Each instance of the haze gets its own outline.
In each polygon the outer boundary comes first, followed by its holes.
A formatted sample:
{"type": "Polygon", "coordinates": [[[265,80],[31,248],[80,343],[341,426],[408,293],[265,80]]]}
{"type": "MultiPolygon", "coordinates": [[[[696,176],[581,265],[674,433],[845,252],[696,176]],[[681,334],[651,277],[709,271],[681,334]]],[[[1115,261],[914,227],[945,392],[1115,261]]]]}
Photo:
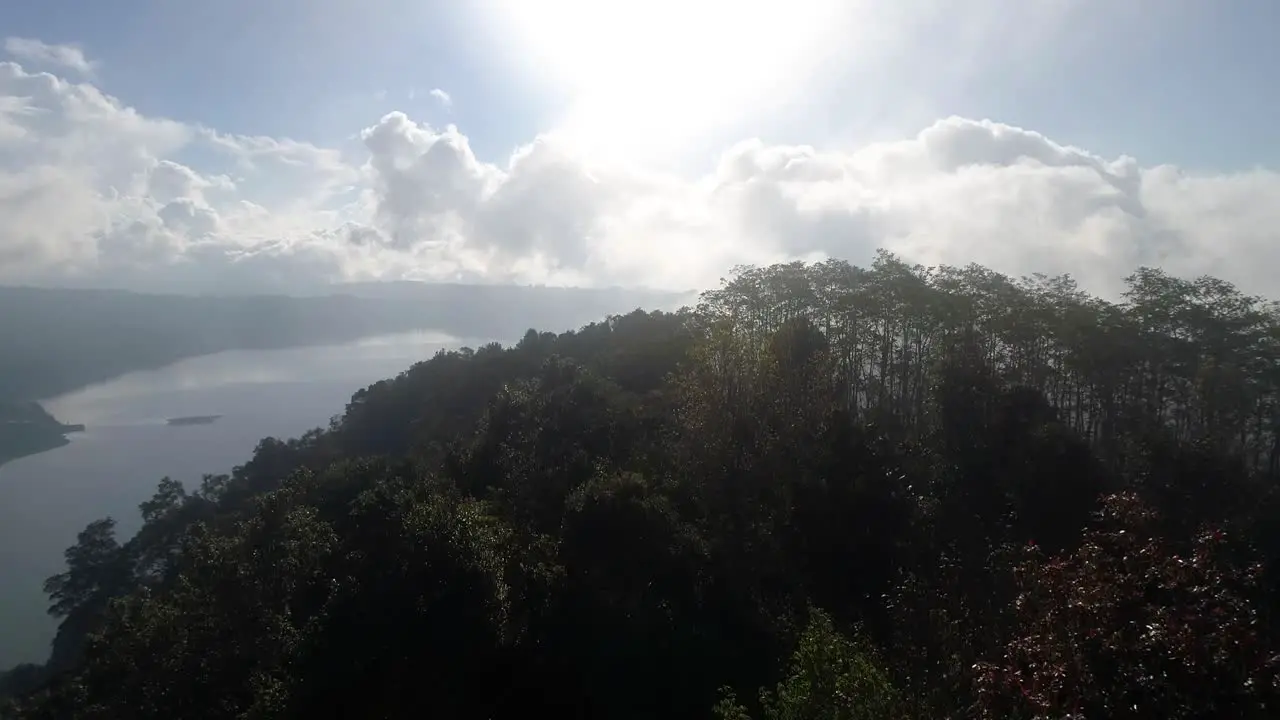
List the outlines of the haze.
{"type": "Polygon", "coordinates": [[[1280,134],[1280,3],[1183,0],[373,0],[51,1],[0,3],[0,717],[527,717],[540,714],[611,718],[1271,717],[1280,701],[1280,535],[1280,134]]]}

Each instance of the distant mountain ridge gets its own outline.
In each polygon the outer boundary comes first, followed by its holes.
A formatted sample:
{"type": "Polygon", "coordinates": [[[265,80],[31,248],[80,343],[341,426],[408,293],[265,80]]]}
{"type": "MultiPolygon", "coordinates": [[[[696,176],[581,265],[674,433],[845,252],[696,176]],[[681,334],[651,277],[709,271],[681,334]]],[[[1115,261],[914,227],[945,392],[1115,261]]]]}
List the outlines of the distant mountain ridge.
{"type": "Polygon", "coordinates": [[[444,283],[418,281],[389,281],[385,282],[356,282],[333,284],[324,291],[306,296],[322,296],[326,294],[349,295],[365,299],[445,301],[463,299],[482,302],[525,301],[532,300],[547,307],[585,302],[615,303],[620,301],[640,307],[673,310],[689,304],[699,294],[692,290],[683,292],[619,287],[562,287],[558,286],[444,283]]]}
{"type": "Polygon", "coordinates": [[[266,295],[187,295],[142,293],[120,290],[0,287],[0,401],[41,400],[132,371],[160,367],[185,358],[233,349],[265,349],[341,343],[380,334],[431,329],[462,337],[516,338],[529,327],[578,327],[606,314],[623,313],[638,308],[678,304],[680,295],[658,291],[443,284],[396,282],[334,285],[329,293],[304,296],[266,295]]]}

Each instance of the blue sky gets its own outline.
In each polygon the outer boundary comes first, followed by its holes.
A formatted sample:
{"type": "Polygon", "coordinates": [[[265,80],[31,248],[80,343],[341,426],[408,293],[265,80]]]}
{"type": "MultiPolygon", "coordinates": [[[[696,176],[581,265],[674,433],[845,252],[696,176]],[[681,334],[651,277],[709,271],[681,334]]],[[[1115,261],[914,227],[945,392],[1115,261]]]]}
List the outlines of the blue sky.
{"type": "Polygon", "coordinates": [[[0,34],[18,42],[78,48],[95,65],[89,74],[16,50],[0,103],[0,152],[0,194],[23,202],[0,226],[0,281],[189,284],[264,286],[303,276],[314,282],[385,277],[687,284],[713,281],[729,263],[836,255],[862,261],[878,246],[934,262],[981,261],[1008,272],[1063,271],[1104,281],[1136,262],[1171,262],[1180,272],[1218,272],[1269,293],[1256,253],[1271,251],[1280,190],[1280,92],[1272,75],[1280,63],[1280,4],[1262,0],[1216,3],[1187,0],[972,0],[798,0],[731,3],[726,0],[421,2],[413,0],[224,0],[219,3],[50,0],[0,4],[0,34]]]}
{"type": "MultiPolygon", "coordinates": [[[[79,45],[103,63],[99,85],[143,111],[238,133],[283,136],[333,144],[391,109],[462,126],[482,157],[503,154],[546,128],[563,99],[550,88],[531,87],[494,45],[500,42],[463,3],[404,0],[225,0],[215,3],[166,2],[162,0],[51,0],[0,5],[0,26],[11,35],[79,45]],[[446,117],[425,92],[432,88],[445,88],[455,99],[454,113],[446,117]]],[[[1280,164],[1280,94],[1273,74],[1280,65],[1280,4],[1261,0],[1219,3],[1190,0],[1137,3],[1138,12],[1120,13],[1097,6],[1044,41],[1043,59],[1033,59],[1028,67],[1001,67],[997,52],[988,66],[955,84],[935,79],[940,68],[928,63],[895,62],[886,66],[886,80],[861,93],[856,80],[842,87],[837,69],[828,88],[776,117],[745,117],[741,128],[770,139],[813,142],[807,131],[856,137],[865,118],[895,106],[895,88],[926,97],[935,114],[987,118],[1035,129],[1051,137],[1110,155],[1129,153],[1149,163],[1174,163],[1198,168],[1235,169],[1280,164]]],[[[945,49],[948,27],[936,27],[925,36],[945,49]]],[[[902,122],[934,120],[907,112],[902,122]]]]}
{"type": "Polygon", "coordinates": [[[462,4],[381,0],[358,3],[334,0],[226,0],[214,3],[165,2],[158,0],[124,0],[106,3],[87,0],[0,4],[0,25],[7,34],[81,46],[86,54],[102,62],[98,85],[146,113],[210,126],[232,133],[291,137],[325,143],[337,142],[394,109],[442,121],[447,120],[427,91],[445,87],[458,103],[455,121],[465,126],[478,146],[503,154],[533,136],[546,115],[547,101],[517,83],[476,38],[482,34],[457,7],[462,4]]]}

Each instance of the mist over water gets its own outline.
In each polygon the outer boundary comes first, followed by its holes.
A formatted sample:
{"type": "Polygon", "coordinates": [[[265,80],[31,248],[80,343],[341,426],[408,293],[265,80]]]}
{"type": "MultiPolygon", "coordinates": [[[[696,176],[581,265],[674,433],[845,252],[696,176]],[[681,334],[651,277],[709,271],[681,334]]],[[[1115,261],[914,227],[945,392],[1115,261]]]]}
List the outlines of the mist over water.
{"type": "Polygon", "coordinates": [[[483,340],[454,338],[438,332],[418,332],[377,337],[339,346],[262,351],[232,351],[189,359],[158,370],[138,372],[45,401],[44,406],[61,422],[86,424],[86,432],[72,435],[70,445],[0,465],[0,671],[18,662],[43,662],[57,625],[46,613],[47,601],[41,586],[46,577],[64,570],[63,552],[89,522],[107,516],[116,518],[120,542],[131,536],[141,523],[137,505],[151,496],[159,480],[167,475],[193,489],[204,473],[223,473],[246,460],[262,437],[293,438],[341,413],[353,392],[381,379],[392,377],[443,348],[483,345],[483,340]],[[222,415],[214,424],[170,428],[167,418],[191,415],[222,415]]]}

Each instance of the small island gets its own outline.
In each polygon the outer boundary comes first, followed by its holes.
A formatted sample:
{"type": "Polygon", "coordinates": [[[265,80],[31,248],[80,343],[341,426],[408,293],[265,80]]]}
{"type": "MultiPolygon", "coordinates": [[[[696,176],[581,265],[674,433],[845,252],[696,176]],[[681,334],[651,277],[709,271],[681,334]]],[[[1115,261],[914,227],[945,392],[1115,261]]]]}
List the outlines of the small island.
{"type": "Polygon", "coordinates": [[[202,416],[186,416],[167,419],[167,424],[171,426],[184,426],[212,424],[222,417],[221,415],[206,415],[202,416]]]}
{"type": "Polygon", "coordinates": [[[0,402],[0,466],[11,460],[60,447],[68,443],[67,434],[85,431],[85,426],[81,424],[64,424],[59,422],[38,403],[31,402],[0,402]]]}

